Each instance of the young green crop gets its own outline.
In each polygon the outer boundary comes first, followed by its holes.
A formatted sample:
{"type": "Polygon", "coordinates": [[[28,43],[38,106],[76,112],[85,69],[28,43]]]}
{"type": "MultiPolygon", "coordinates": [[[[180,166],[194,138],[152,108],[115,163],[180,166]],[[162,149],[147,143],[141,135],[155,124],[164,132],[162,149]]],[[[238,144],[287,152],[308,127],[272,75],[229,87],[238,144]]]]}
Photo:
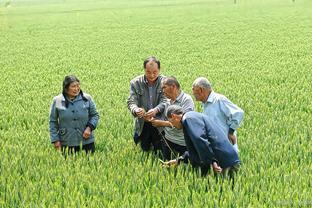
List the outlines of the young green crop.
{"type": "MultiPolygon", "coordinates": [[[[149,0],[140,1],[110,0],[106,1],[40,0],[28,1],[12,0],[9,5],[4,1],[0,1],[0,153],[0,207],[205,207],[308,207],[312,205],[311,180],[312,163],[311,142],[311,74],[312,63],[310,54],[312,50],[311,21],[311,1],[257,0],[220,1],[180,0],[153,1],[149,0]],[[125,104],[129,91],[129,81],[135,76],[143,73],[142,63],[145,58],[153,54],[161,60],[161,74],[176,76],[185,92],[191,94],[191,84],[196,77],[205,76],[212,82],[215,90],[225,95],[245,110],[245,116],[242,127],[238,131],[239,137],[240,157],[243,163],[233,187],[231,182],[211,174],[204,178],[189,165],[183,165],[169,170],[163,169],[157,157],[142,153],[133,141],[133,119],[125,104]],[[81,154],[65,158],[50,145],[48,126],[48,115],[52,98],[61,92],[61,86],[64,76],[73,73],[80,77],[82,90],[92,95],[101,116],[99,125],[95,132],[97,152],[93,155],[81,154]]],[[[196,110],[201,111],[200,103],[196,102],[196,110]]]]}

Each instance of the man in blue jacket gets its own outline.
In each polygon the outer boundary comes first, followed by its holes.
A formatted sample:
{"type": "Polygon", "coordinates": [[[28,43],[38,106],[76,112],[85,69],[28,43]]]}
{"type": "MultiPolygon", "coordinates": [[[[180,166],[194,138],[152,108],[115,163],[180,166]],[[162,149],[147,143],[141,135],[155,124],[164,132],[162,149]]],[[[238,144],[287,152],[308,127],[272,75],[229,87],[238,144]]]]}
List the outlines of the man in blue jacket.
{"type": "Polygon", "coordinates": [[[167,162],[166,165],[176,165],[182,160],[189,160],[194,167],[201,167],[202,174],[206,174],[211,166],[215,172],[220,172],[225,173],[230,172],[234,172],[238,169],[240,162],[237,152],[235,151],[226,134],[222,130],[218,125],[214,125],[213,121],[209,119],[206,115],[193,111],[184,113],[183,109],[179,106],[173,105],[168,107],[167,114],[168,119],[176,129],[183,129],[186,145],[188,151],[183,156],[178,159],[167,162]]]}

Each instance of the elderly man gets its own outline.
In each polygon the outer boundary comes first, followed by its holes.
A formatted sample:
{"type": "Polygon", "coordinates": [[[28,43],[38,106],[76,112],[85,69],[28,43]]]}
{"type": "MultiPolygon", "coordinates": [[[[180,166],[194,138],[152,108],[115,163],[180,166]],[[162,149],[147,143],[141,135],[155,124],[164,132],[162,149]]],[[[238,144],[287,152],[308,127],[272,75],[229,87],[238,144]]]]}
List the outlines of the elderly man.
{"type": "Polygon", "coordinates": [[[160,73],[160,61],[154,57],[150,57],[145,60],[144,61],[143,65],[145,73],[144,75],[141,75],[131,80],[130,85],[130,94],[127,100],[128,108],[134,117],[135,121],[134,134],[134,138],[135,144],[141,143],[141,147],[143,151],[149,151],[152,147],[155,151],[161,149],[161,136],[156,128],[150,123],[150,119],[162,114],[164,110],[167,100],[163,94],[161,88],[161,81],[164,77],[160,73]]]}
{"type": "Polygon", "coordinates": [[[193,83],[192,90],[193,94],[197,101],[201,101],[203,104],[203,113],[209,117],[215,124],[219,126],[222,131],[227,134],[229,139],[233,145],[234,149],[238,152],[236,129],[239,127],[244,115],[244,111],[236,105],[232,103],[229,99],[224,96],[213,91],[211,84],[207,79],[203,77],[198,77],[193,83]]]}
{"type": "Polygon", "coordinates": [[[183,156],[178,159],[169,161],[165,164],[169,165],[178,164],[182,160],[189,160],[194,167],[200,167],[204,176],[208,171],[211,165],[215,172],[230,173],[231,175],[238,170],[240,162],[237,152],[236,152],[228,139],[227,135],[219,125],[215,125],[214,120],[203,114],[194,111],[185,113],[182,107],[176,105],[168,106],[167,112],[167,116],[172,125],[178,129],[183,129],[185,141],[187,146],[187,151],[183,156]]]}
{"type": "MultiPolygon", "coordinates": [[[[152,125],[156,127],[164,127],[164,137],[162,141],[162,152],[164,160],[170,160],[172,156],[177,154],[182,155],[186,152],[186,146],[184,137],[182,129],[173,128],[172,124],[165,118],[162,120],[154,118],[151,121],[152,125]]],[[[170,105],[177,105],[182,107],[185,112],[192,111],[194,110],[194,104],[191,96],[183,92],[180,88],[180,84],[175,77],[167,77],[162,80],[162,89],[165,96],[171,100],[167,103],[164,113],[170,105]]]]}

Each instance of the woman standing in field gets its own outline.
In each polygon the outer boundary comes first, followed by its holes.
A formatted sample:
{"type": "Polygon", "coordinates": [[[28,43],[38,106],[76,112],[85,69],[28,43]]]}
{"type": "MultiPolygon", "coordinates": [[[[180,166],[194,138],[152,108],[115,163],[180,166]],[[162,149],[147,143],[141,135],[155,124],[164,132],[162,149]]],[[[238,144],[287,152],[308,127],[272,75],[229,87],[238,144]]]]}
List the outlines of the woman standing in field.
{"type": "Polygon", "coordinates": [[[54,97],[50,111],[49,124],[51,141],[56,149],[61,149],[65,152],[67,148],[69,153],[80,151],[80,145],[82,141],[82,149],[86,151],[86,153],[91,152],[92,154],[95,150],[94,138],[93,131],[96,127],[99,119],[99,115],[94,102],[91,96],[85,93],[80,90],[80,82],[77,77],[73,75],[65,76],[63,83],[63,91],[59,96],[54,97]]]}

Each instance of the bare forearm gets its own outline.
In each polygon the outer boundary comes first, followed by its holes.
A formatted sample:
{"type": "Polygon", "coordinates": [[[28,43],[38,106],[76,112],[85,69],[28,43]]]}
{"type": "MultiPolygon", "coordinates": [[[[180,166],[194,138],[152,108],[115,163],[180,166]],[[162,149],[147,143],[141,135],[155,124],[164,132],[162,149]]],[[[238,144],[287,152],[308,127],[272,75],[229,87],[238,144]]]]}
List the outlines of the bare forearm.
{"type": "Polygon", "coordinates": [[[158,127],[173,127],[171,123],[169,121],[159,120],[154,119],[152,120],[151,121],[153,125],[153,126],[158,127]]]}

